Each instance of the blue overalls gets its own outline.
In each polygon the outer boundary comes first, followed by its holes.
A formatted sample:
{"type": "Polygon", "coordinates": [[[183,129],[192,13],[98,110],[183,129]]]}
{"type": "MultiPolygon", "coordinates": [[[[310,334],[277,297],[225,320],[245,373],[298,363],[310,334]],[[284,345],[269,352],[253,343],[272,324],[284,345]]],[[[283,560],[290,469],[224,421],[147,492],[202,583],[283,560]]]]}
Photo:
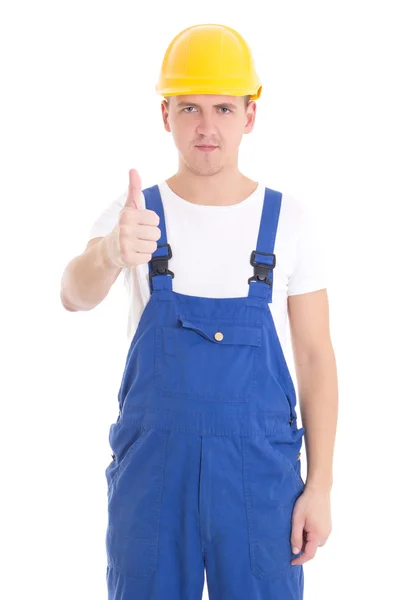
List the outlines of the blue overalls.
{"type": "Polygon", "coordinates": [[[167,267],[172,251],[167,239],[162,202],[157,185],[144,190],[147,208],[154,210],[160,217],[161,238],[149,264],[150,295],[129,348],[118,397],[119,413],[116,422],[111,425],[109,439],[114,458],[106,469],[108,492],[108,523],[106,535],[108,599],[113,600],[202,600],[205,572],[210,600],[301,600],[303,596],[303,566],[289,564],[294,557],[290,541],[293,506],[306,485],[301,476],[299,456],[305,429],[297,427],[296,394],[269,307],[275,262],[274,247],[282,197],[280,192],[266,188],[256,249],[250,257],[254,269],[246,297],[220,298],[190,296],[173,291],[173,274],[167,267]]]}

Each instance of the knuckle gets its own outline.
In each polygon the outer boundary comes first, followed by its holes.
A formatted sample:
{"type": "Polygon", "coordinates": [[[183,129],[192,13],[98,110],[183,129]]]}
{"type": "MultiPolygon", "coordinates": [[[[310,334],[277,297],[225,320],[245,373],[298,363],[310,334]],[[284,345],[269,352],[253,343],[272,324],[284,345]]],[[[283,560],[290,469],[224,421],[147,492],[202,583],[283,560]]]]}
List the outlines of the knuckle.
{"type": "Polygon", "coordinates": [[[158,226],[159,225],[160,219],[158,215],[155,211],[151,210],[148,210],[149,215],[150,223],[156,226],[158,226]]]}
{"type": "Polygon", "coordinates": [[[316,537],[316,541],[320,542],[322,540],[326,540],[328,536],[328,533],[325,531],[327,530],[321,530],[317,533],[316,537]]]}
{"type": "Polygon", "coordinates": [[[119,222],[121,223],[125,223],[133,217],[135,212],[132,208],[132,207],[127,206],[129,207],[124,207],[121,211],[119,215],[119,222]]]}
{"type": "Polygon", "coordinates": [[[329,537],[330,533],[329,531],[325,536],[321,536],[321,541],[319,545],[321,546],[325,545],[329,537]]]}
{"type": "Polygon", "coordinates": [[[120,232],[125,236],[128,236],[132,231],[135,225],[135,222],[130,218],[125,218],[120,220],[119,225],[120,232]]]}

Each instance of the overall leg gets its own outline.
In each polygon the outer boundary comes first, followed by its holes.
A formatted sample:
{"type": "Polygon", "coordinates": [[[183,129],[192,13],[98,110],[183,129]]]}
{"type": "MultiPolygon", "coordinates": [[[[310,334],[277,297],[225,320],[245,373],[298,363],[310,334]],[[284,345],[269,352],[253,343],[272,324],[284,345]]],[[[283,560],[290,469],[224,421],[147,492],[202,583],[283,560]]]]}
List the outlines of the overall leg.
{"type": "Polygon", "coordinates": [[[204,565],[200,541],[198,517],[198,495],[200,439],[193,434],[153,429],[149,429],[135,442],[112,484],[109,493],[109,520],[107,532],[107,551],[108,559],[107,574],[108,600],[201,600],[204,583],[204,565]]]}
{"type": "Polygon", "coordinates": [[[295,501],[304,485],[287,456],[276,451],[265,435],[251,437],[241,436],[215,436],[203,437],[201,484],[201,504],[200,508],[202,540],[205,557],[208,590],[210,600],[303,600],[303,567],[289,564],[293,557],[290,541],[292,513],[295,501]]]}

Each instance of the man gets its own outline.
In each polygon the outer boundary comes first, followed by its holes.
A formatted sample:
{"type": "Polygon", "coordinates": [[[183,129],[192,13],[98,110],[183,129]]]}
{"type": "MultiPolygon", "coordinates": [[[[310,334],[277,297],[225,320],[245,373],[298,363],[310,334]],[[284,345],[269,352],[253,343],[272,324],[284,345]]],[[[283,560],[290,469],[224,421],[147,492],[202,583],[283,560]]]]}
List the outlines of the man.
{"type": "Polygon", "coordinates": [[[113,458],[106,470],[108,487],[107,576],[109,600],[201,600],[206,570],[209,600],[299,600],[303,598],[303,566],[326,541],[331,531],[330,502],[333,451],[337,414],[337,380],[334,354],[330,340],[327,292],[314,231],[305,208],[291,197],[248,179],[238,169],[238,152],[243,134],[252,132],[261,88],[248,46],[238,32],[221,25],[198,25],[182,31],[171,43],[164,58],[157,90],[163,97],[162,116],[165,129],[172,133],[179,156],[179,170],[169,179],[142,191],[138,172],[131,169],[128,193],[109,206],[94,224],[86,250],[68,264],[63,274],[61,296],[66,310],[91,310],[103,300],[122,269],[130,286],[129,349],[118,397],[119,415],[109,429],[113,458]],[[296,393],[284,355],[286,315],[289,319],[303,427],[297,425],[296,393]],[[304,434],[307,452],[307,479],[303,482],[299,457],[304,434]]]}

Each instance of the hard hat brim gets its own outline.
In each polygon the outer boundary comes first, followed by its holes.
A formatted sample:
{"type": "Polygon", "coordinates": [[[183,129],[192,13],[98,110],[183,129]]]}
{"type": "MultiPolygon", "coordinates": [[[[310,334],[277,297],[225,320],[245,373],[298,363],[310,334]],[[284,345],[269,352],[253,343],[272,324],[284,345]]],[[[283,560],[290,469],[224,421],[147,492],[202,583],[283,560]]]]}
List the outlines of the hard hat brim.
{"type": "Polygon", "coordinates": [[[163,89],[156,85],[156,91],[159,95],[164,96],[196,95],[202,95],[200,94],[211,95],[243,96],[250,95],[250,100],[256,100],[260,97],[262,90],[261,84],[254,92],[246,90],[242,88],[223,88],[217,89],[214,87],[207,87],[187,88],[183,87],[177,90],[176,85],[172,88],[164,87],[163,89]]]}

